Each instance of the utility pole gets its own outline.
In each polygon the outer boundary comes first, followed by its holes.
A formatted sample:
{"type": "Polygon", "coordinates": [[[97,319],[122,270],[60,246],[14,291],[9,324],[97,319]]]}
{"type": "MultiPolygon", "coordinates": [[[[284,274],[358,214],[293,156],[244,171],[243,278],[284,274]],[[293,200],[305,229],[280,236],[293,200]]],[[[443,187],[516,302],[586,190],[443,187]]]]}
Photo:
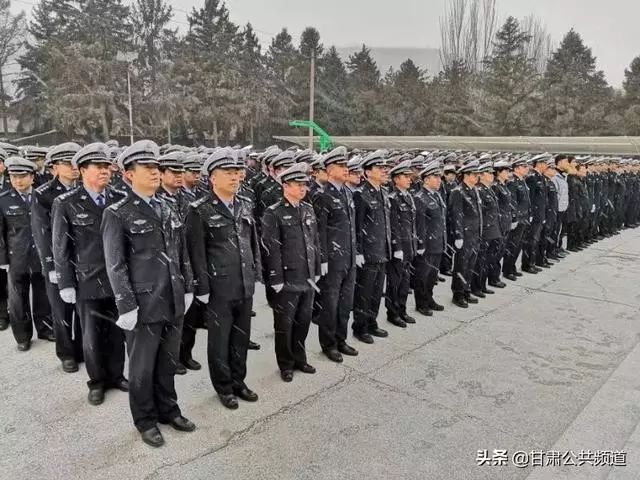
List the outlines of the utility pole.
{"type": "Polygon", "coordinates": [[[128,96],[129,117],[130,135],[130,144],[133,145],[134,141],[133,118],[132,98],[131,91],[131,82],[130,75],[131,67],[130,63],[127,67],[128,96]]]}
{"type": "MultiPolygon", "coordinates": [[[[311,53],[310,74],[310,87],[309,110],[309,119],[312,123],[314,120],[314,112],[315,90],[315,51],[311,53]]],[[[309,128],[309,149],[313,150],[314,145],[313,142],[313,138],[314,132],[312,128],[309,128]]]]}

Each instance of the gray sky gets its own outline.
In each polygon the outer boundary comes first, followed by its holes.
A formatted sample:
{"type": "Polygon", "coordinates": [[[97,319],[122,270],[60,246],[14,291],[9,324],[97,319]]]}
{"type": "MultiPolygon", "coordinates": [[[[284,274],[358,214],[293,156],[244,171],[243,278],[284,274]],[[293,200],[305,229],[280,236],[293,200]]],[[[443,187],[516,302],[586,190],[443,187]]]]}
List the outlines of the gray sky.
{"type": "MultiPolygon", "coordinates": [[[[257,30],[262,44],[268,44],[272,35],[285,25],[293,35],[298,34],[308,25],[318,28],[324,45],[348,46],[364,43],[373,46],[431,47],[438,48],[440,43],[438,22],[444,8],[445,0],[325,0],[312,2],[299,0],[226,0],[232,19],[237,23],[243,24],[250,21],[257,30]]],[[[640,55],[640,42],[637,31],[637,23],[640,16],[640,1],[630,0],[497,0],[498,15],[503,21],[509,14],[520,18],[532,13],[543,19],[557,46],[565,32],[574,26],[597,57],[598,67],[604,70],[610,83],[616,86],[621,86],[624,70],[636,55],[640,55]]],[[[176,9],[188,11],[194,6],[202,5],[202,0],[182,0],[170,2],[176,9]]],[[[186,21],[186,14],[176,10],[176,21],[186,21]]]]}

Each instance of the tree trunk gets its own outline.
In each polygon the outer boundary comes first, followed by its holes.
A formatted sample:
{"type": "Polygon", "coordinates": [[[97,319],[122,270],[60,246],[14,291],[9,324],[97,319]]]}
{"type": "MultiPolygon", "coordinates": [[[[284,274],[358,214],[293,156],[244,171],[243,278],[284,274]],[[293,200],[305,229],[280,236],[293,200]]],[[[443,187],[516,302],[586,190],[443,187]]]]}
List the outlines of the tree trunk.
{"type": "Polygon", "coordinates": [[[8,123],[6,111],[6,104],[5,95],[4,82],[2,68],[0,68],[0,104],[2,120],[3,130],[4,135],[7,136],[8,134],[8,123]]]}

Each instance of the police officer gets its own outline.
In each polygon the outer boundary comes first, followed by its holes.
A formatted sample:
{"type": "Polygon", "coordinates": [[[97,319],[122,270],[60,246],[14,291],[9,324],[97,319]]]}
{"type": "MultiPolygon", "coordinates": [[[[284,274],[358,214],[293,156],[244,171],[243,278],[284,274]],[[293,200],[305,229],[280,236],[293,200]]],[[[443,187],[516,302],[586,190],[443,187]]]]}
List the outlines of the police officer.
{"type": "Polygon", "coordinates": [[[45,283],[32,234],[31,213],[30,206],[33,196],[32,187],[36,165],[20,157],[8,157],[5,161],[11,184],[11,189],[0,194],[0,267],[8,276],[8,297],[10,324],[20,351],[26,351],[30,349],[33,332],[32,320],[36,327],[38,338],[55,342],[52,326],[50,307],[47,298],[45,283]],[[30,302],[30,288],[33,302],[30,302]]]}
{"type": "Polygon", "coordinates": [[[188,206],[191,200],[183,194],[183,176],[185,172],[184,159],[186,155],[182,152],[172,152],[159,157],[159,168],[161,176],[161,186],[157,194],[171,206],[183,221],[186,217],[188,206]]]}
{"type": "Polygon", "coordinates": [[[52,223],[51,212],[54,199],[58,196],[74,188],[79,174],[78,169],[73,167],[71,160],[81,147],[77,143],[70,142],[55,146],[48,151],[46,160],[54,170],[55,175],[54,179],[37,188],[34,193],[32,207],[32,229],[36,246],[40,257],[47,290],[47,294],[52,312],[54,333],[56,338],[56,354],[62,364],[63,371],[69,373],[78,372],[78,363],[83,361],[81,325],[76,317],[74,305],[64,302],[60,296],[58,285],[58,278],[55,269],[52,247],[52,223]]]}
{"type": "Polygon", "coordinates": [[[189,153],[184,156],[184,167],[182,191],[189,203],[194,201],[206,194],[208,192],[200,186],[200,179],[202,168],[201,155],[196,153],[189,153]]]}
{"type": "Polygon", "coordinates": [[[323,161],[323,154],[315,154],[310,164],[311,170],[311,180],[306,200],[306,202],[313,204],[314,198],[317,193],[323,191],[327,183],[328,179],[325,167],[323,161]]]}
{"type": "Polygon", "coordinates": [[[413,171],[412,162],[408,159],[400,163],[388,172],[393,184],[389,197],[391,207],[390,212],[391,247],[393,252],[391,261],[387,265],[387,276],[385,302],[387,313],[387,318],[390,323],[402,326],[402,322],[407,323],[415,323],[415,319],[407,313],[406,305],[410,287],[410,274],[413,260],[416,254],[416,207],[410,191],[413,171]]]}
{"type": "Polygon", "coordinates": [[[450,192],[448,209],[453,223],[451,230],[454,237],[454,246],[456,250],[454,257],[454,267],[452,281],[453,303],[462,308],[467,308],[469,303],[478,303],[477,299],[471,296],[471,289],[472,271],[475,266],[482,235],[482,213],[480,200],[476,187],[478,180],[478,170],[479,164],[477,160],[472,159],[458,169],[458,174],[460,181],[459,185],[450,192]]]}
{"type": "Polygon", "coordinates": [[[362,159],[359,155],[355,155],[348,161],[347,166],[349,173],[348,179],[345,184],[347,188],[349,188],[352,194],[361,189],[362,181],[362,177],[363,171],[361,165],[362,159]]]}
{"type": "Polygon", "coordinates": [[[492,187],[495,179],[493,163],[489,161],[480,165],[478,169],[479,177],[477,188],[481,202],[482,222],[482,234],[478,256],[473,274],[472,285],[472,292],[475,297],[484,298],[486,294],[492,294],[495,292],[487,288],[487,283],[490,267],[500,262],[500,246],[502,242],[502,234],[500,222],[500,213],[498,197],[492,187]]]}
{"type": "Polygon", "coordinates": [[[72,159],[73,166],[81,171],[83,185],[59,196],[54,200],[52,209],[53,253],[61,299],[69,305],[76,304],[81,324],[83,352],[88,376],[88,402],[94,406],[103,403],[106,389],[115,388],[128,392],[128,381],[123,377],[124,361],[124,333],[116,325],[118,313],[113,292],[110,286],[105,265],[102,236],[100,229],[104,208],[122,199],[126,194],[109,187],[111,161],[108,155],[108,147],[101,143],[93,143],[79,150],[72,159]]]}
{"type": "Polygon", "coordinates": [[[510,191],[513,204],[514,205],[512,223],[512,228],[508,237],[502,266],[504,277],[512,281],[516,281],[518,276],[522,276],[522,273],[517,271],[516,264],[517,259],[520,255],[522,247],[524,233],[530,223],[530,205],[529,190],[525,180],[527,174],[529,169],[526,157],[521,157],[515,159],[512,163],[513,174],[512,179],[506,183],[510,191]]]}
{"type": "Polygon", "coordinates": [[[24,158],[33,162],[37,165],[37,169],[34,180],[34,187],[37,188],[52,180],[53,176],[50,170],[52,166],[50,160],[47,160],[47,154],[49,149],[44,147],[26,146],[21,148],[21,152],[20,155],[24,158]]]}
{"type": "Polygon", "coordinates": [[[267,208],[262,220],[262,242],[265,254],[264,259],[266,276],[265,281],[275,292],[272,303],[274,314],[275,346],[277,361],[283,381],[292,382],[294,369],[310,374],[315,373],[315,368],[307,363],[305,344],[311,320],[314,294],[317,287],[315,282],[320,279],[320,246],[315,213],[311,205],[302,201],[306,196],[309,179],[307,173],[309,164],[302,162],[290,167],[278,176],[283,188],[283,198],[275,204],[267,208]]]}
{"type": "MultiPolygon", "coordinates": [[[[457,167],[455,163],[445,163],[443,170],[443,180],[440,187],[441,195],[446,205],[451,192],[457,185],[457,181],[456,177],[457,167]]],[[[455,250],[453,243],[453,236],[450,230],[447,234],[448,242],[446,248],[441,257],[440,273],[447,276],[451,276],[452,274],[453,257],[455,250]]],[[[453,156],[445,156],[443,161],[456,162],[456,157],[454,153],[453,156]]],[[[449,218],[447,229],[451,227],[452,223],[449,218]]]]}
{"type": "MultiPolygon", "coordinates": [[[[378,327],[377,320],[380,303],[383,293],[387,262],[391,259],[390,204],[387,191],[383,187],[387,182],[389,168],[385,158],[387,154],[387,150],[378,150],[366,156],[361,164],[364,174],[364,181],[361,189],[354,194],[356,234],[356,261],[357,269],[354,296],[354,321],[352,326],[355,338],[365,343],[373,344],[373,337],[387,337],[388,333],[378,327]]],[[[401,257],[398,250],[396,258],[401,257]]]]}
{"type": "Polygon", "coordinates": [[[349,316],[352,309],[356,272],[356,252],[355,209],[352,194],[345,186],[348,175],[346,147],[337,147],[323,157],[322,161],[326,170],[328,180],[323,190],[318,190],[314,198],[314,209],[316,213],[320,240],[321,258],[321,278],[318,284],[320,291],[316,298],[317,307],[313,310],[318,314],[315,321],[318,325],[320,345],[324,354],[331,360],[338,363],[343,361],[342,354],[354,356],[359,352],[346,343],[349,316]]]}
{"type": "Polygon", "coordinates": [[[10,190],[12,188],[8,173],[6,167],[5,163],[6,159],[10,156],[15,156],[16,154],[10,154],[12,147],[17,151],[17,147],[13,147],[13,146],[0,141],[0,193],[10,190]],[[7,146],[11,150],[6,150],[3,146],[7,146]]]}
{"type": "Polygon", "coordinates": [[[413,263],[415,272],[414,291],[416,310],[423,315],[430,316],[436,311],[444,310],[443,306],[435,302],[433,295],[433,289],[437,283],[438,271],[447,243],[447,206],[440,192],[443,170],[438,161],[433,161],[426,164],[420,175],[422,182],[422,187],[414,196],[416,208],[416,234],[417,238],[416,255],[413,263]]]}
{"type": "Polygon", "coordinates": [[[546,181],[547,201],[544,227],[539,249],[539,257],[543,264],[550,264],[549,258],[560,259],[555,255],[556,239],[555,235],[556,229],[556,224],[558,220],[558,194],[556,186],[552,179],[557,175],[557,171],[555,167],[555,159],[551,156],[547,161],[547,168],[544,173],[546,181]]]}
{"type": "Polygon", "coordinates": [[[526,178],[526,183],[529,190],[530,208],[530,224],[524,235],[522,255],[522,271],[532,274],[537,274],[542,270],[535,265],[547,268],[551,265],[544,264],[538,257],[539,246],[546,221],[547,193],[546,187],[547,183],[543,174],[547,167],[547,161],[551,156],[547,154],[543,154],[533,157],[530,161],[531,168],[530,173],[526,178]]]}
{"type": "MultiPolygon", "coordinates": [[[[9,327],[9,320],[7,300],[8,296],[7,271],[0,269],[0,331],[5,330],[9,327]]],[[[8,157],[7,151],[0,147],[0,194],[11,189],[11,185],[9,176],[6,170],[5,161],[8,157]]]]}
{"type": "Polygon", "coordinates": [[[183,315],[193,299],[193,278],[184,240],[184,229],[181,221],[167,204],[155,195],[160,185],[160,174],[158,168],[159,148],[154,142],[142,139],[124,150],[117,161],[132,186],[132,194],[105,209],[101,226],[107,274],[115,296],[118,313],[117,325],[125,331],[129,356],[129,400],[133,420],[144,442],[154,448],[165,444],[157,423],[165,423],[180,431],[194,431],[195,425],[182,416],[177,400],[174,381],[179,352],[183,315]]]}
{"type": "Polygon", "coordinates": [[[256,281],[260,281],[262,269],[258,245],[257,231],[252,211],[253,205],[248,199],[237,195],[240,184],[241,171],[245,164],[239,163],[236,152],[229,148],[222,148],[212,154],[205,163],[202,172],[209,176],[212,192],[190,205],[187,223],[189,250],[194,272],[197,297],[207,306],[208,343],[207,352],[211,381],[223,405],[230,409],[238,408],[238,397],[245,401],[256,402],[259,396],[245,385],[247,349],[250,336],[252,299],[256,281]]]}
{"type": "Polygon", "coordinates": [[[497,198],[499,211],[499,223],[501,236],[499,250],[493,261],[488,263],[488,284],[493,287],[498,288],[505,288],[506,284],[500,280],[501,266],[501,262],[505,253],[507,240],[510,234],[511,230],[517,228],[517,223],[513,223],[514,210],[514,206],[512,201],[511,192],[507,186],[507,182],[511,175],[511,164],[508,159],[504,158],[494,162],[494,167],[496,179],[492,187],[497,198]]]}

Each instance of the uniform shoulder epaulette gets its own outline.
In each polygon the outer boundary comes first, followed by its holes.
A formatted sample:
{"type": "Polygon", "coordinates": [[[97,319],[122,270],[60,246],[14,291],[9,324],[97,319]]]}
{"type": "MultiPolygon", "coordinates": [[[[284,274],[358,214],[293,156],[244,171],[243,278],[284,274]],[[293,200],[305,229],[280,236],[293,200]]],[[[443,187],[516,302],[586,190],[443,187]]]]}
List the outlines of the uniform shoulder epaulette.
{"type": "Polygon", "coordinates": [[[6,190],[0,193],[0,198],[4,197],[8,195],[13,191],[11,190],[6,190]]]}
{"type": "Polygon", "coordinates": [[[309,202],[303,201],[301,201],[301,205],[302,205],[309,208],[313,209],[313,205],[309,202]]]}
{"type": "Polygon", "coordinates": [[[42,194],[51,189],[52,185],[52,181],[49,181],[41,185],[37,188],[35,190],[38,194],[42,194]]]}
{"type": "Polygon", "coordinates": [[[109,190],[113,193],[124,196],[127,196],[127,192],[123,190],[121,190],[111,186],[108,186],[109,190]]]}
{"type": "Polygon", "coordinates": [[[79,192],[81,187],[77,187],[62,194],[57,197],[58,198],[62,201],[66,200],[66,199],[70,198],[79,192]]]}
{"type": "Polygon", "coordinates": [[[275,211],[281,204],[279,201],[278,203],[276,203],[267,207],[267,210],[275,211]]]}
{"type": "Polygon", "coordinates": [[[208,197],[209,196],[204,196],[190,203],[191,206],[195,208],[199,208],[201,206],[207,201],[208,197]]]}
{"type": "Polygon", "coordinates": [[[113,204],[108,207],[114,211],[116,211],[123,207],[130,199],[130,197],[128,196],[124,197],[124,198],[113,204]]]}
{"type": "Polygon", "coordinates": [[[241,200],[247,202],[252,203],[253,201],[248,197],[241,194],[236,194],[236,197],[241,200]]]}

